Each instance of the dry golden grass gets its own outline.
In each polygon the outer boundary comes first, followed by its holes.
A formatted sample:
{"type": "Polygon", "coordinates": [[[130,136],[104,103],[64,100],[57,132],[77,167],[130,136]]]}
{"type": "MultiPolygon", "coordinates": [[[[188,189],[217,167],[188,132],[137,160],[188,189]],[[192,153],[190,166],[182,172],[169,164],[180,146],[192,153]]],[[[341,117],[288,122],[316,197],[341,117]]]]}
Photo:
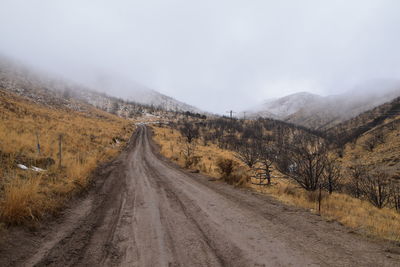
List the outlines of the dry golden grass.
{"type": "MultiPolygon", "coordinates": [[[[156,143],[160,145],[161,154],[170,159],[182,167],[186,166],[185,165],[185,161],[183,155],[185,144],[181,135],[177,130],[166,127],[152,127],[154,132],[154,136],[153,137],[156,143]]],[[[211,143],[206,146],[199,140],[194,141],[196,144],[195,155],[201,157],[199,163],[192,167],[197,169],[201,172],[208,175],[215,177],[219,177],[219,174],[217,166],[217,162],[218,158],[222,158],[231,159],[238,163],[238,165],[245,169],[245,166],[235,158],[232,152],[225,150],[219,149],[216,145],[211,143]]]]}
{"type": "MultiPolygon", "coordinates": [[[[355,229],[361,233],[389,240],[400,241],[400,214],[394,210],[385,208],[380,210],[369,203],[369,202],[354,198],[348,195],[339,193],[334,193],[330,195],[324,191],[321,206],[321,216],[329,220],[335,220],[351,228],[355,229]]],[[[318,213],[318,204],[317,200],[318,192],[307,192],[285,179],[275,179],[272,186],[263,187],[251,185],[251,187],[258,191],[271,195],[275,198],[285,203],[308,209],[312,212],[318,213]]]]}
{"type": "MultiPolygon", "coordinates": [[[[324,192],[321,207],[321,215],[328,220],[335,220],[363,234],[393,241],[400,241],[400,214],[393,210],[385,208],[380,210],[369,203],[369,202],[357,199],[344,194],[334,193],[331,196],[324,192]]],[[[300,188],[287,179],[281,178],[282,174],[274,170],[272,176],[280,178],[272,178],[272,186],[259,186],[248,183],[246,186],[260,192],[265,193],[287,204],[305,208],[313,212],[318,212],[317,198],[316,193],[310,193],[300,188]]],[[[154,139],[161,147],[161,154],[184,167],[184,160],[180,151],[183,149],[184,145],[183,139],[178,131],[165,127],[153,127],[154,133],[154,139]]],[[[216,165],[216,161],[220,157],[236,160],[232,151],[223,150],[212,144],[205,146],[201,140],[197,142],[197,155],[202,157],[198,165],[200,172],[219,179],[219,175],[216,165]]],[[[246,169],[241,163],[241,170],[246,172],[246,169]]]]}
{"type": "Polygon", "coordinates": [[[117,138],[122,141],[128,139],[133,130],[132,124],[128,121],[88,106],[85,113],[62,108],[58,109],[42,106],[7,92],[0,91],[0,162],[1,166],[0,171],[0,221],[9,224],[20,224],[28,221],[40,219],[43,215],[57,210],[73,193],[86,186],[89,181],[90,174],[98,164],[115,156],[124,143],[116,144],[112,138],[117,138]],[[19,170],[15,164],[21,163],[31,167],[43,158],[51,158],[57,162],[40,173],[30,170],[19,170]],[[62,168],[58,167],[58,138],[62,133],[62,168]],[[38,133],[41,149],[39,156],[36,147],[36,133],[38,133]]]}
{"type": "MultiPolygon", "coordinates": [[[[355,144],[347,144],[344,151],[344,157],[343,162],[345,166],[349,166],[355,162],[359,162],[371,166],[383,167],[393,174],[400,176],[400,172],[398,172],[400,165],[400,124],[395,124],[390,130],[384,124],[371,130],[358,138],[355,144]],[[364,146],[365,142],[374,135],[377,131],[381,131],[384,138],[383,143],[377,143],[373,151],[368,151],[364,146]]],[[[385,123],[388,124],[392,122],[400,120],[400,116],[397,116],[390,120],[386,120],[385,123]]]]}

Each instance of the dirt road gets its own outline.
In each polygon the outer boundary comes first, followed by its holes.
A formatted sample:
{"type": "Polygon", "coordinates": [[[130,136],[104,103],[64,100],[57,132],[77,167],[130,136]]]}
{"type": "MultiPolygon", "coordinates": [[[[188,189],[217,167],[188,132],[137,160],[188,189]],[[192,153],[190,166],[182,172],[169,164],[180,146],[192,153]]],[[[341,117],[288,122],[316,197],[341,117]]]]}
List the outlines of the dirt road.
{"type": "Polygon", "coordinates": [[[369,240],[351,232],[346,228],[334,222],[327,222],[317,216],[303,210],[283,205],[265,196],[243,189],[238,189],[219,182],[213,182],[198,174],[192,174],[181,170],[162,159],[153,149],[147,128],[141,125],[127,148],[113,164],[99,171],[96,183],[86,197],[79,199],[56,221],[36,232],[28,234],[21,233],[8,242],[0,252],[0,265],[39,266],[232,266],[400,266],[400,258],[394,245],[388,243],[369,240]]]}

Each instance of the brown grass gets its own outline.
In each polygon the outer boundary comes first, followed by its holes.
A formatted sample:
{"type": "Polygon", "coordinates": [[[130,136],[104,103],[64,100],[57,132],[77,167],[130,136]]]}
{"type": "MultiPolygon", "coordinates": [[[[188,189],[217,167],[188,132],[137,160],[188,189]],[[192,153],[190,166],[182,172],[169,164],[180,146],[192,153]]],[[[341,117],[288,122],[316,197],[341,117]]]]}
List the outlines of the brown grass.
{"type": "MultiPolygon", "coordinates": [[[[226,159],[230,159],[236,162],[240,169],[245,169],[246,167],[234,157],[233,153],[229,151],[220,149],[216,145],[211,143],[206,146],[199,140],[195,140],[196,146],[195,155],[200,157],[199,163],[192,167],[192,169],[198,169],[202,173],[215,177],[219,177],[220,173],[217,166],[218,159],[222,158],[226,159]]],[[[182,167],[185,167],[185,162],[182,151],[184,150],[185,144],[181,135],[177,130],[166,127],[153,127],[154,135],[153,137],[157,144],[159,144],[161,150],[161,154],[170,159],[182,167]]]]}
{"type": "Polygon", "coordinates": [[[400,128],[400,116],[397,116],[389,120],[386,120],[385,123],[365,133],[356,140],[354,144],[348,144],[345,146],[343,162],[345,166],[349,166],[357,162],[367,165],[371,167],[382,168],[388,171],[390,174],[400,176],[400,157],[399,159],[400,151],[400,134],[399,136],[400,128]],[[382,143],[377,143],[373,151],[368,151],[364,146],[364,142],[380,131],[384,138],[382,143]],[[396,122],[391,130],[384,125],[390,125],[388,124],[396,122]]]}
{"type": "MultiPolygon", "coordinates": [[[[379,238],[395,241],[400,241],[400,214],[393,210],[385,208],[380,210],[369,203],[369,202],[357,199],[344,194],[334,193],[331,196],[324,192],[321,208],[321,215],[328,220],[335,220],[363,234],[379,238]]],[[[275,170],[272,176],[281,178],[272,178],[272,186],[259,186],[248,183],[246,186],[260,192],[270,195],[279,200],[287,204],[305,208],[317,214],[318,208],[316,193],[310,193],[300,188],[287,179],[280,177],[284,176],[275,170]]],[[[161,147],[161,153],[183,167],[184,161],[180,152],[184,144],[183,139],[178,131],[165,127],[153,127],[155,135],[154,139],[161,147]]],[[[221,157],[236,160],[232,151],[223,150],[212,144],[205,146],[201,140],[197,142],[197,155],[201,157],[200,166],[199,170],[203,173],[216,178],[221,177],[216,168],[217,159],[221,157]]],[[[241,163],[239,171],[244,173],[248,171],[241,163]]]]}
{"type": "Polygon", "coordinates": [[[57,211],[70,196],[86,186],[89,182],[90,174],[97,165],[115,156],[123,145],[123,141],[128,139],[133,130],[132,124],[128,121],[88,106],[86,113],[63,109],[49,108],[32,102],[7,92],[0,91],[0,213],[0,222],[8,224],[19,224],[34,220],[38,220],[46,214],[57,211]],[[57,163],[50,166],[43,172],[37,172],[30,170],[21,170],[16,167],[17,164],[23,164],[29,167],[37,165],[43,158],[50,158],[56,161],[57,163]],[[62,168],[58,167],[58,136],[62,133],[62,168]],[[39,156],[36,147],[36,132],[39,136],[41,151],[39,156]],[[114,137],[122,141],[119,145],[112,141],[114,137]]]}

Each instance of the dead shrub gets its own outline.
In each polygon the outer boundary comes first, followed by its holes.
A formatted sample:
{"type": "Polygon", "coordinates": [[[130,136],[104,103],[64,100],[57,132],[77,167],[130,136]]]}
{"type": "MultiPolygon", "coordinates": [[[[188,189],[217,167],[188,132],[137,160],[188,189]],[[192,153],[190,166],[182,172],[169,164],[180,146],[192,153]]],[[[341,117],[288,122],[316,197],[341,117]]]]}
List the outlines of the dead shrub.
{"type": "Polygon", "coordinates": [[[219,158],[217,161],[217,169],[220,174],[222,179],[229,184],[240,185],[244,185],[248,180],[249,179],[246,174],[237,169],[238,165],[234,160],[230,159],[223,158],[219,158]]]}
{"type": "Polygon", "coordinates": [[[230,175],[234,172],[236,165],[235,167],[235,162],[231,159],[222,158],[218,158],[217,163],[218,172],[220,173],[222,178],[232,176],[230,175]]]}

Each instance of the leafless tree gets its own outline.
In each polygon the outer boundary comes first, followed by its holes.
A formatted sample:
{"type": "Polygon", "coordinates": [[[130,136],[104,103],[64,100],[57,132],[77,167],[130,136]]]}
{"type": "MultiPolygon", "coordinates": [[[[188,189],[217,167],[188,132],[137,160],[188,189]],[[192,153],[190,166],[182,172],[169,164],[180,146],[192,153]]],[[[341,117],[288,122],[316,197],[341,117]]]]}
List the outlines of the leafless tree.
{"type": "Polygon", "coordinates": [[[376,132],[374,133],[364,141],[363,145],[365,149],[371,152],[375,149],[378,144],[380,144],[384,143],[384,136],[382,132],[376,132]]]}
{"type": "Polygon", "coordinates": [[[268,143],[266,144],[260,144],[258,147],[259,151],[258,152],[258,161],[265,177],[267,180],[267,184],[270,185],[271,183],[271,175],[272,167],[275,161],[276,155],[276,151],[272,143],[268,143]]]}
{"type": "Polygon", "coordinates": [[[360,198],[362,194],[361,187],[361,180],[367,175],[367,171],[365,166],[359,163],[355,163],[349,168],[350,172],[350,180],[348,188],[350,194],[357,198],[360,198]]]}
{"type": "Polygon", "coordinates": [[[306,137],[301,135],[295,137],[295,139],[287,150],[289,157],[290,165],[288,166],[287,175],[294,180],[302,187],[308,191],[314,191],[319,188],[320,184],[322,181],[327,159],[327,155],[326,146],[320,138],[312,137],[306,137]]]}
{"type": "Polygon", "coordinates": [[[336,159],[331,159],[327,158],[325,162],[325,166],[323,174],[323,182],[322,184],[325,189],[330,193],[328,194],[332,194],[332,192],[338,190],[340,186],[341,175],[341,171],[340,166],[336,159]]]}
{"type": "Polygon", "coordinates": [[[196,146],[195,143],[186,143],[182,151],[185,162],[185,167],[188,168],[193,166],[194,165],[198,164],[198,163],[200,159],[199,157],[195,155],[196,150],[196,146]]]}
{"type": "Polygon", "coordinates": [[[394,208],[398,211],[400,211],[400,184],[393,181],[391,183],[391,195],[392,201],[394,208]]]}
{"type": "Polygon", "coordinates": [[[251,140],[251,141],[242,139],[236,144],[235,149],[235,157],[241,161],[245,164],[250,168],[252,168],[257,162],[259,158],[259,152],[258,145],[255,141],[251,140]]]}
{"type": "Polygon", "coordinates": [[[199,129],[192,123],[185,121],[181,127],[179,127],[179,130],[186,140],[187,143],[191,144],[195,139],[199,137],[199,129]]]}
{"type": "Polygon", "coordinates": [[[388,173],[382,170],[381,170],[369,175],[365,175],[361,180],[360,184],[360,188],[363,195],[367,200],[378,208],[382,208],[386,206],[390,200],[391,190],[388,173]]]}

